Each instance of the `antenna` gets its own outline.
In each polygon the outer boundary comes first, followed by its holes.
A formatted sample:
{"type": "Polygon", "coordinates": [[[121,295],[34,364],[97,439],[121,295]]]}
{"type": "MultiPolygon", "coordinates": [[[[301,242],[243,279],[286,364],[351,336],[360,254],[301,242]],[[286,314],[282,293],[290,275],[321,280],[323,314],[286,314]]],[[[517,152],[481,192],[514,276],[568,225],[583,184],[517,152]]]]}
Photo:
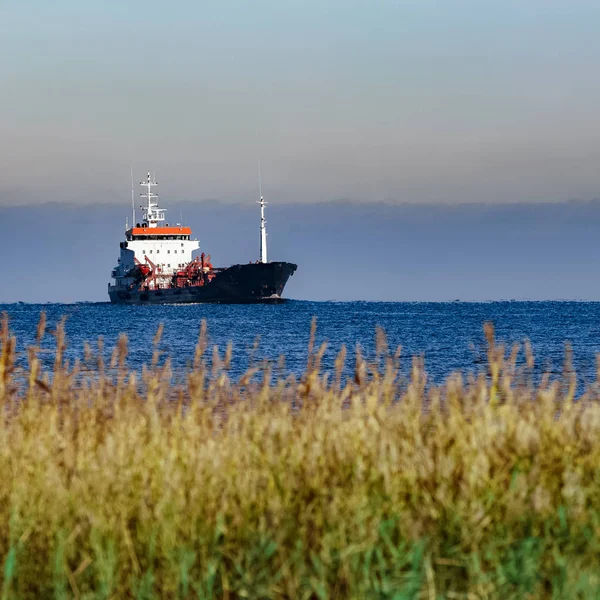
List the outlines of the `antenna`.
{"type": "Polygon", "coordinates": [[[136,226],[135,225],[135,210],[134,191],[134,187],[133,172],[132,167],[130,164],[131,182],[131,192],[132,214],[132,227],[136,226]]]}
{"type": "Polygon", "coordinates": [[[267,236],[266,230],[265,209],[266,203],[262,195],[261,177],[260,162],[259,158],[258,165],[259,193],[260,200],[257,202],[261,208],[260,235],[260,263],[267,263],[267,244],[266,240],[267,236]]]}

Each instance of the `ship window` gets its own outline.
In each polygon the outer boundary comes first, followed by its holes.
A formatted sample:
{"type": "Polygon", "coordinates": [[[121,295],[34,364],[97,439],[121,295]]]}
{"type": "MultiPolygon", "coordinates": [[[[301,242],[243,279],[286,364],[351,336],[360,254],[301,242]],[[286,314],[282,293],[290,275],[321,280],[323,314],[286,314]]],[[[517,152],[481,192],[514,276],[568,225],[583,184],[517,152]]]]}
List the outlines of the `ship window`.
{"type": "Polygon", "coordinates": [[[150,248],[149,253],[152,253],[152,249],[151,250],[150,248]]]}
{"type": "Polygon", "coordinates": [[[171,264],[166,265],[170,268],[171,266],[171,264]]]}
{"type": "Polygon", "coordinates": [[[158,248],[156,251],[156,254],[160,253],[159,252],[158,248]]]}
{"type": "Polygon", "coordinates": [[[184,245],[183,241],[181,244],[182,248],[184,245]]]}
{"type": "Polygon", "coordinates": [[[170,250],[167,250],[167,253],[170,254],[170,250]]]}

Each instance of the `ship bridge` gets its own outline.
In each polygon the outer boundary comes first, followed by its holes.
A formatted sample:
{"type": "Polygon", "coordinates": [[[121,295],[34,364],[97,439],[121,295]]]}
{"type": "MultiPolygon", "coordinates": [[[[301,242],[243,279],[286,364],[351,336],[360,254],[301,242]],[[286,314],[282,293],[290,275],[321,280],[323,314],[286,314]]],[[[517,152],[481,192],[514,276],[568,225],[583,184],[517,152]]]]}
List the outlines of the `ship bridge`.
{"type": "Polygon", "coordinates": [[[144,264],[149,265],[160,275],[167,278],[188,264],[193,260],[193,252],[199,249],[199,242],[191,237],[192,232],[190,227],[185,227],[178,223],[171,226],[165,222],[166,209],[158,207],[158,195],[151,190],[158,185],[148,172],[146,181],[139,182],[146,191],[139,196],[147,200],[146,204],[141,206],[143,217],[142,222],[125,229],[125,241],[120,242],[120,254],[118,267],[114,270],[113,274],[118,284],[127,285],[126,277],[137,265],[144,264]]]}
{"type": "Polygon", "coordinates": [[[174,240],[189,240],[192,233],[190,227],[175,226],[169,227],[167,223],[165,227],[159,227],[151,228],[138,223],[135,228],[133,227],[126,231],[126,236],[128,240],[174,240]]]}

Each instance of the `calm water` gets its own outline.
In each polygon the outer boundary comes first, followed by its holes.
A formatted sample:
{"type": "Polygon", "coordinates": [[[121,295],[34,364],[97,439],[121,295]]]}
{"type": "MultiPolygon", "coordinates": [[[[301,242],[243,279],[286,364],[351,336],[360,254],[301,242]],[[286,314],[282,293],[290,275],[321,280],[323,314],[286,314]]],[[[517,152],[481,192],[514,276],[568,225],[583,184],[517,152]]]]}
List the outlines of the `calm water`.
{"type": "MultiPolygon", "coordinates": [[[[100,336],[104,338],[108,355],[120,332],[125,332],[129,339],[129,366],[136,369],[151,360],[153,336],[159,324],[165,324],[160,349],[169,355],[177,371],[182,374],[193,357],[201,320],[206,318],[210,342],[224,349],[229,340],[233,343],[233,376],[243,372],[252,360],[275,360],[284,354],[286,372],[301,373],[305,367],[311,319],[315,315],[318,325],[317,342],[329,341],[329,348],[324,361],[325,368],[332,368],[335,356],[342,344],[347,344],[351,362],[357,342],[367,356],[373,355],[375,346],[375,329],[378,324],[386,331],[390,346],[402,345],[405,367],[410,366],[407,357],[424,354],[426,367],[434,381],[439,382],[453,370],[480,371],[485,357],[485,342],[482,326],[486,320],[495,323],[498,339],[509,344],[529,338],[535,352],[537,374],[545,370],[561,373],[566,340],[572,343],[575,367],[582,380],[590,381],[595,378],[595,356],[600,350],[600,303],[550,302],[436,303],[310,302],[290,301],[282,305],[183,305],[131,307],[97,303],[31,305],[16,304],[0,305],[0,311],[8,312],[12,331],[17,335],[21,351],[33,341],[40,310],[47,313],[49,328],[53,328],[61,317],[65,315],[70,358],[82,357],[84,341],[93,342],[100,336]],[[251,359],[252,346],[259,337],[258,350],[251,359]]],[[[52,338],[48,336],[45,345],[52,349],[52,338]]],[[[50,352],[45,360],[51,364],[50,352]]]]}

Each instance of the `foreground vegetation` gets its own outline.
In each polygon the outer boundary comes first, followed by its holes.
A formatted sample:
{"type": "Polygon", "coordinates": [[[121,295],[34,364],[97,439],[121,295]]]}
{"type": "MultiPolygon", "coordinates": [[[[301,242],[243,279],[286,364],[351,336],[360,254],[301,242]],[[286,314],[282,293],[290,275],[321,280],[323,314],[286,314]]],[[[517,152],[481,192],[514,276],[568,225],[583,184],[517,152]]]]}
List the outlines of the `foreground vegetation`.
{"type": "MultiPolygon", "coordinates": [[[[63,362],[64,338],[60,325],[55,333],[57,349],[53,373],[42,373],[39,347],[29,348],[27,369],[17,368],[14,343],[5,320],[2,330],[0,368],[0,558],[2,562],[2,598],[505,598],[600,598],[600,409],[593,386],[574,403],[575,379],[567,361],[564,375],[554,382],[531,383],[533,358],[526,347],[524,367],[517,368],[517,349],[509,357],[488,328],[488,374],[465,381],[457,374],[440,389],[429,385],[419,361],[414,361],[409,382],[399,378],[400,352],[390,352],[379,331],[377,361],[369,365],[358,355],[352,380],[343,381],[344,350],[338,357],[335,374],[322,374],[320,364],[324,349],[309,348],[307,372],[299,379],[274,379],[268,365],[233,382],[226,375],[231,351],[205,360],[206,337],[202,333],[185,388],[172,388],[168,361],[160,366],[159,356],[139,377],[126,369],[126,339],[121,340],[106,368],[100,357],[92,374],[63,362]]],[[[45,334],[42,319],[37,340],[45,334]]]]}

